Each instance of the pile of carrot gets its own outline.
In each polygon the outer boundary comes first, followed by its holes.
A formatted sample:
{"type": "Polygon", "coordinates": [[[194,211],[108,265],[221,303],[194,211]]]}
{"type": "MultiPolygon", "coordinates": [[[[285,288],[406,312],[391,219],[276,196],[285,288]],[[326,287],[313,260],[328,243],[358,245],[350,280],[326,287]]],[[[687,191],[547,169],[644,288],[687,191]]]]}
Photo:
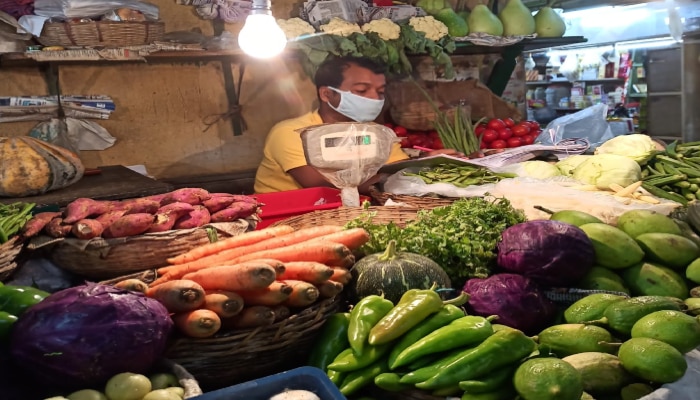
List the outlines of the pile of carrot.
{"type": "Polygon", "coordinates": [[[289,226],[278,226],[250,232],[198,247],[168,260],[170,265],[158,269],[159,278],[150,284],[145,292],[147,296],[157,299],[171,312],[174,323],[183,334],[192,337],[210,337],[222,329],[245,329],[268,325],[290,316],[293,312],[309,306],[318,300],[337,296],[351,280],[350,267],[355,263],[353,252],[369,240],[369,233],[362,228],[347,229],[337,226],[324,225],[296,230],[289,226]]]}

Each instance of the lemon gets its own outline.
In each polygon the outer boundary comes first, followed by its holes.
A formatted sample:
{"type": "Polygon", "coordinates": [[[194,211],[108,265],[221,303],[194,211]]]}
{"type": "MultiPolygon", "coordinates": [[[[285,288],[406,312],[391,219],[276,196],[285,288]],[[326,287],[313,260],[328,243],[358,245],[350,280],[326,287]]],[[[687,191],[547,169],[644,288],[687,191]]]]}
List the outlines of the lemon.
{"type": "Polygon", "coordinates": [[[515,373],[513,382],[518,393],[524,400],[579,400],[583,393],[583,386],[581,374],[571,365],[565,361],[555,358],[533,358],[522,363],[517,369],[515,373]]]}
{"type": "Polygon", "coordinates": [[[105,388],[105,393],[109,400],[140,400],[151,391],[152,386],[150,380],[145,376],[140,374],[125,372],[116,375],[109,379],[105,388]]]}

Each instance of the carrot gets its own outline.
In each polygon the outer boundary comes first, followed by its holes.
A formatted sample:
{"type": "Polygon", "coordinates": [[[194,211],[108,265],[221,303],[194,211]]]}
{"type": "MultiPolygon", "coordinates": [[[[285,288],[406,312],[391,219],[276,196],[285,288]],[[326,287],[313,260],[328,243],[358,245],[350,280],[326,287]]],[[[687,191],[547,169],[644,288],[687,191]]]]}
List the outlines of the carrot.
{"type": "Polygon", "coordinates": [[[284,273],[286,269],[285,264],[278,260],[265,258],[263,259],[259,259],[248,261],[251,262],[258,262],[270,265],[272,267],[275,269],[277,276],[279,276],[284,273]]]}
{"type": "Polygon", "coordinates": [[[300,280],[312,283],[320,283],[329,279],[334,274],[334,269],[324,264],[310,261],[297,261],[284,263],[285,269],[284,273],[278,275],[277,280],[285,280],[289,279],[294,280],[300,280]]]}
{"type": "Polygon", "coordinates": [[[238,314],[243,309],[244,301],[240,295],[234,292],[219,290],[212,290],[210,291],[206,291],[205,300],[203,308],[213,311],[221,318],[232,317],[238,314]]]}
{"type": "Polygon", "coordinates": [[[148,289],[148,285],[144,282],[138,279],[126,279],[121,281],[114,284],[114,287],[119,288],[126,290],[140,292],[145,294],[148,289]]]}
{"type": "Polygon", "coordinates": [[[274,306],[285,302],[289,297],[292,292],[292,287],[282,282],[273,282],[267,287],[263,289],[252,291],[240,291],[239,293],[243,299],[246,305],[251,305],[274,306]]]}
{"type": "Polygon", "coordinates": [[[286,305],[290,307],[305,307],[311,304],[317,300],[319,296],[319,290],[312,284],[307,282],[296,280],[287,280],[283,282],[292,287],[292,292],[289,297],[284,303],[286,305]]]}
{"type": "Polygon", "coordinates": [[[326,264],[333,263],[337,263],[345,258],[354,259],[349,249],[345,246],[341,244],[329,242],[321,242],[309,241],[288,246],[260,251],[243,255],[233,259],[232,262],[242,262],[262,258],[272,258],[280,261],[286,263],[294,261],[311,261],[326,264]]]}
{"type": "Polygon", "coordinates": [[[196,309],[190,311],[174,314],[172,318],[176,327],[186,336],[198,338],[204,338],[213,336],[221,328],[221,320],[215,312],[205,309],[196,309]]]}
{"type": "MultiPolygon", "coordinates": [[[[191,262],[184,264],[178,264],[174,267],[165,267],[158,270],[158,273],[163,276],[163,280],[180,279],[185,273],[192,272],[214,265],[222,265],[227,264],[238,257],[249,254],[289,246],[311,240],[316,237],[324,235],[343,228],[336,226],[317,226],[319,227],[306,228],[276,237],[254,243],[249,245],[230,248],[221,252],[197,259],[191,262]]],[[[275,258],[266,256],[263,253],[247,260],[259,258],[275,258]]]]}
{"type": "Polygon", "coordinates": [[[237,315],[233,317],[222,319],[222,325],[227,329],[247,329],[270,325],[275,321],[275,314],[272,308],[265,306],[249,306],[251,307],[246,307],[237,315]]]}
{"type": "Polygon", "coordinates": [[[257,231],[253,231],[197,247],[185,253],[166,260],[171,264],[183,264],[189,262],[214,254],[218,253],[224,250],[248,245],[293,232],[295,230],[290,226],[281,226],[268,228],[257,231]]]}
{"type": "Polygon", "coordinates": [[[334,297],[342,292],[344,285],[336,281],[329,280],[315,285],[319,291],[319,297],[324,298],[330,298],[334,297]]]}
{"type": "Polygon", "coordinates": [[[348,268],[340,267],[331,267],[334,271],[332,275],[329,279],[340,283],[346,285],[350,283],[352,279],[352,274],[348,268]]]}
{"type": "Polygon", "coordinates": [[[363,228],[351,228],[353,229],[344,230],[319,237],[313,240],[321,240],[343,244],[352,250],[356,250],[369,241],[370,237],[368,232],[363,228]]]}
{"type": "MultiPolygon", "coordinates": [[[[241,290],[257,290],[265,288],[275,281],[276,273],[274,269],[267,264],[257,263],[241,263],[209,268],[187,274],[182,278],[192,280],[198,283],[206,290],[225,290],[237,292],[241,290]]],[[[167,285],[168,282],[159,285],[167,285]]]]}
{"type": "Polygon", "coordinates": [[[289,318],[291,314],[291,311],[287,306],[283,305],[278,305],[271,308],[275,316],[274,322],[276,322],[289,318]]]}
{"type": "Polygon", "coordinates": [[[155,287],[151,287],[146,291],[146,295],[157,300],[163,304],[169,312],[175,313],[189,311],[199,308],[204,303],[205,297],[205,292],[202,286],[196,282],[188,279],[174,280],[155,287]]]}

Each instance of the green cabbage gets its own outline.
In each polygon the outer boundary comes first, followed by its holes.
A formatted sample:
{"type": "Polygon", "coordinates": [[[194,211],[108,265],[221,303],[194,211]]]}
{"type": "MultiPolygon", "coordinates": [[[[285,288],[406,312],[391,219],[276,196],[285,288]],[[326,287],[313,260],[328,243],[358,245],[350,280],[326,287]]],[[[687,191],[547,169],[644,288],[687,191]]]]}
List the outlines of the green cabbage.
{"type": "Polygon", "coordinates": [[[526,161],[519,164],[523,168],[518,172],[521,172],[517,175],[530,177],[538,179],[546,179],[562,175],[559,169],[554,165],[544,161],[526,161]]]}
{"type": "Polygon", "coordinates": [[[556,163],[555,166],[558,168],[562,175],[568,176],[572,176],[573,170],[579,165],[585,161],[592,156],[590,155],[574,155],[566,158],[556,163]]]}
{"type": "Polygon", "coordinates": [[[590,157],[574,169],[572,174],[573,178],[585,184],[596,185],[597,189],[608,190],[611,184],[617,184],[624,187],[641,180],[641,167],[637,162],[630,158],[623,156],[612,154],[599,154],[590,157]]]}
{"type": "Polygon", "coordinates": [[[654,141],[648,135],[642,134],[630,134],[615,137],[605,142],[595,150],[595,154],[612,154],[624,156],[632,159],[642,165],[643,165],[651,159],[657,150],[654,141]]]}

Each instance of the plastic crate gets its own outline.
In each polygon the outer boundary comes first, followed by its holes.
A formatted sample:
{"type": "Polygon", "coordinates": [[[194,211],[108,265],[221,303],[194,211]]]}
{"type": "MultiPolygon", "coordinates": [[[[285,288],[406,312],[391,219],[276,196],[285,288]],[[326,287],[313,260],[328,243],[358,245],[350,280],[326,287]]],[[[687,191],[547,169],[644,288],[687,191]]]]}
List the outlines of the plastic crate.
{"type": "Polygon", "coordinates": [[[305,366],[262,378],[206,393],[189,400],[268,400],[273,396],[287,389],[298,390],[307,390],[313,392],[322,400],[347,400],[337,388],[319,368],[305,366]]]}
{"type": "MultiPolygon", "coordinates": [[[[260,216],[261,220],[257,225],[257,229],[261,229],[281,220],[313,211],[339,208],[343,205],[340,196],[340,190],[328,187],[315,187],[289,191],[260,194],[255,195],[259,202],[265,205],[261,207],[262,211],[260,216]]],[[[361,202],[370,198],[361,195],[361,202]]]]}

